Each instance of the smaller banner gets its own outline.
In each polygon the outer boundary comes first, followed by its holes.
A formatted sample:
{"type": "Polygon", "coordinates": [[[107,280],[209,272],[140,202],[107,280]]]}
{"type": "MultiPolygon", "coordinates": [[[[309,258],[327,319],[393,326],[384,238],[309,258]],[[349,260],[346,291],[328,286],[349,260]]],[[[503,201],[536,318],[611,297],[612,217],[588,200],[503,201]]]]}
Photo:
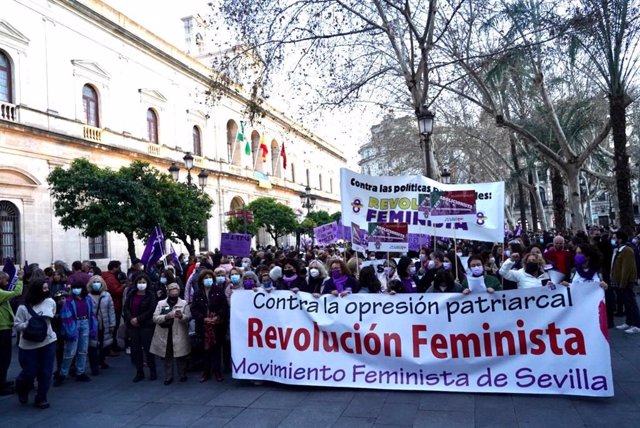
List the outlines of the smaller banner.
{"type": "Polygon", "coordinates": [[[444,221],[451,221],[451,222],[475,220],[476,214],[476,192],[473,190],[454,190],[452,191],[432,191],[430,194],[430,206],[428,210],[425,214],[426,217],[444,217],[444,221]]]}
{"type": "Polygon", "coordinates": [[[408,252],[408,223],[369,223],[368,228],[369,232],[368,247],[369,251],[398,252],[408,252]]]}
{"type": "Polygon", "coordinates": [[[408,233],[408,251],[420,251],[420,249],[424,247],[427,248],[431,248],[431,239],[430,235],[419,233],[408,233]]]}
{"type": "Polygon", "coordinates": [[[317,227],[312,230],[314,234],[316,243],[323,246],[328,245],[333,243],[339,239],[339,228],[337,222],[334,222],[326,224],[317,227]]]}
{"type": "Polygon", "coordinates": [[[364,252],[367,248],[367,243],[368,237],[366,231],[358,225],[354,223],[351,223],[351,237],[352,247],[355,251],[364,252]]]}
{"type": "Polygon", "coordinates": [[[221,233],[221,241],[220,250],[223,256],[237,256],[246,257],[250,256],[252,236],[253,235],[247,234],[221,233]]]}

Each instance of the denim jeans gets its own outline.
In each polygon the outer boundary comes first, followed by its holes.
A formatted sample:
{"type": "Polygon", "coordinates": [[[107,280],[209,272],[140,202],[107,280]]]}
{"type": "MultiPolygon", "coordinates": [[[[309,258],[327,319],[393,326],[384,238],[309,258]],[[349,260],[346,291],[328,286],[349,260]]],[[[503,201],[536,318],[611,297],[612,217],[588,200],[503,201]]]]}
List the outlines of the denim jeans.
{"type": "Polygon", "coordinates": [[[39,403],[47,401],[47,393],[49,389],[55,360],[56,346],[56,341],[39,348],[26,350],[19,347],[18,354],[19,363],[22,369],[16,380],[16,388],[18,393],[26,395],[34,380],[37,378],[38,384],[35,402],[39,403]]]}
{"type": "Polygon", "coordinates": [[[87,319],[76,321],[78,329],[78,336],[76,340],[72,341],[65,340],[63,361],[60,370],[60,374],[67,377],[73,359],[77,353],[76,364],[76,373],[79,375],[84,374],[86,370],[87,360],[87,356],[89,341],[89,320],[87,319]]]}

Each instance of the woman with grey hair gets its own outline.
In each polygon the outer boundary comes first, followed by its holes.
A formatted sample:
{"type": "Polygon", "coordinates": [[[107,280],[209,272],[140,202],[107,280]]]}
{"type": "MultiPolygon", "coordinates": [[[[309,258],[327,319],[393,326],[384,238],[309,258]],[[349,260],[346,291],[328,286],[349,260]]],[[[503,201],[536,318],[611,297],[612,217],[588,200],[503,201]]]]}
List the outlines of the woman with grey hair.
{"type": "Polygon", "coordinates": [[[113,333],[116,323],[116,317],[113,299],[107,289],[106,281],[99,275],[94,275],[89,280],[87,284],[87,289],[94,303],[93,309],[98,322],[98,334],[96,338],[89,341],[89,345],[88,354],[91,371],[93,376],[99,375],[100,369],[105,369],[110,368],[106,362],[106,357],[114,341],[113,333]]]}

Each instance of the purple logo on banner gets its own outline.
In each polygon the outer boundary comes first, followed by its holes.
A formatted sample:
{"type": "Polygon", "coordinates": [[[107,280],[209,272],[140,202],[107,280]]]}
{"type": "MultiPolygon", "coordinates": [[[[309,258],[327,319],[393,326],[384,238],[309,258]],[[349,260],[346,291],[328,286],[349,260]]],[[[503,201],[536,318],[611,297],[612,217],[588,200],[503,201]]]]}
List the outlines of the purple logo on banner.
{"type": "Polygon", "coordinates": [[[252,235],[248,234],[243,234],[223,233],[222,232],[220,250],[223,256],[239,256],[246,257],[250,256],[252,235]]]}
{"type": "Polygon", "coordinates": [[[317,227],[313,229],[315,239],[318,245],[328,245],[338,240],[338,225],[336,221],[331,223],[325,224],[317,227]]]}
{"type": "Polygon", "coordinates": [[[423,247],[429,248],[431,239],[430,235],[424,234],[418,234],[408,233],[408,251],[419,251],[423,247]]]}

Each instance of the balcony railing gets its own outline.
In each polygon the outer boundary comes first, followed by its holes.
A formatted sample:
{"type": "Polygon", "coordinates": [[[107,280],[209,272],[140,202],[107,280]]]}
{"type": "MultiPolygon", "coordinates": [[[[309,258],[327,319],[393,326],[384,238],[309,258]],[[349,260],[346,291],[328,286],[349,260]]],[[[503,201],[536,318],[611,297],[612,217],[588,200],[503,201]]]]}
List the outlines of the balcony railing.
{"type": "Polygon", "coordinates": [[[17,122],[18,120],[18,110],[16,105],[5,102],[0,102],[0,119],[8,121],[17,122]]]}
{"type": "Polygon", "coordinates": [[[83,131],[84,139],[97,142],[101,142],[102,140],[102,130],[91,126],[86,125],[83,127],[83,131]]]}

